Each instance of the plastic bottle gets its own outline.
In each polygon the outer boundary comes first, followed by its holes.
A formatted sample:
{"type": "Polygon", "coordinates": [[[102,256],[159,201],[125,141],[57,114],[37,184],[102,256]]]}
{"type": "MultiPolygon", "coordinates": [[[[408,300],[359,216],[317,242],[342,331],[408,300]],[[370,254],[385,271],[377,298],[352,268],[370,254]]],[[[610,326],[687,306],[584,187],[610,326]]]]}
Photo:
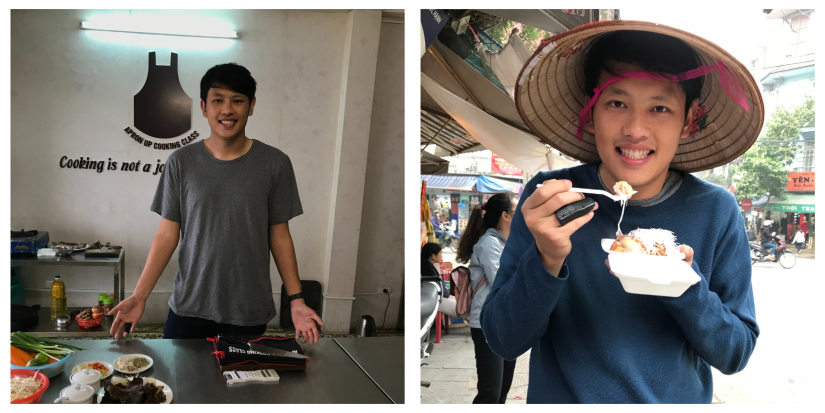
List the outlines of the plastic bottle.
{"type": "Polygon", "coordinates": [[[61,280],[59,275],[55,275],[55,279],[51,285],[51,319],[55,320],[57,316],[67,314],[67,308],[66,289],[65,284],[61,280]]]}

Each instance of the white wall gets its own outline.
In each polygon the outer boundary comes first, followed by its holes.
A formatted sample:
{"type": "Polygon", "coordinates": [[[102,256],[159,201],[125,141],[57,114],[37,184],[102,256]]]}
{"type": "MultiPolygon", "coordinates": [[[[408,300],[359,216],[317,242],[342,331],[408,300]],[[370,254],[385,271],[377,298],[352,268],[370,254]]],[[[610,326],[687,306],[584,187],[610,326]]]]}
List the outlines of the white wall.
{"type": "MultiPolygon", "coordinates": [[[[11,220],[28,229],[48,230],[53,241],[108,242],[126,246],[126,288],[128,296],[136,284],[161,217],[149,210],[159,175],[137,172],[61,169],[57,164],[61,156],[87,156],[95,160],[164,162],[171,152],[141,147],[122,131],[127,127],[133,127],[133,96],[142,88],[147,72],[149,51],[157,51],[159,65],[168,65],[170,52],[179,53],[179,76],[184,89],[193,101],[192,129],[201,133],[196,143],[209,136],[209,128],[199,109],[199,81],[205,71],[216,64],[236,62],[247,67],[258,82],[256,109],[248,124],[247,135],[284,151],[292,160],[305,213],[290,222],[302,279],[323,281],[335,158],[335,142],[338,126],[347,13],[267,10],[186,11],[185,15],[222,18],[242,34],[240,40],[197,39],[81,31],[78,23],[104,11],[79,10],[12,11],[11,15],[11,220]]],[[[89,306],[99,291],[113,292],[110,271],[98,268],[26,267],[23,274],[26,289],[44,289],[44,282],[59,273],[68,285],[70,306],[89,306]]],[[[147,305],[144,323],[164,323],[168,308],[167,304],[178,267],[176,253],[159,281],[147,305]]],[[[27,291],[27,304],[49,304],[47,291],[27,291]]],[[[272,261],[271,273],[276,305],[280,305],[280,278],[272,261]]],[[[387,128],[402,131],[403,119],[387,118],[387,128]]],[[[397,153],[401,153],[401,144],[395,139],[397,153]]],[[[176,11],[155,11],[164,16],[176,11]]]]}
{"type": "Polygon", "coordinates": [[[404,121],[404,24],[382,23],[381,28],[370,131],[370,138],[360,230],[362,236],[359,242],[358,257],[351,322],[352,329],[358,325],[363,315],[372,315],[380,329],[386,311],[385,329],[395,328],[398,320],[404,275],[403,223],[404,181],[403,127],[404,121]],[[381,294],[379,288],[390,287],[389,308],[387,294],[381,294]]]}

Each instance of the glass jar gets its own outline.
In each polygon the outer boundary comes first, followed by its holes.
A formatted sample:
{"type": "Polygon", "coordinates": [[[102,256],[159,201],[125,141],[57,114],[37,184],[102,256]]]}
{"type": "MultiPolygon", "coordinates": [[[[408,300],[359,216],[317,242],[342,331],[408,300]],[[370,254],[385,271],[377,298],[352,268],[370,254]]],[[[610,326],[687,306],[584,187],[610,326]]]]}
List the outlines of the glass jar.
{"type": "Polygon", "coordinates": [[[111,310],[114,306],[114,298],[112,297],[106,297],[103,301],[103,308],[105,316],[110,316],[110,312],[111,310]]]}
{"type": "Polygon", "coordinates": [[[102,307],[103,307],[105,298],[108,297],[108,294],[104,293],[102,293],[98,295],[98,305],[102,307]]]}

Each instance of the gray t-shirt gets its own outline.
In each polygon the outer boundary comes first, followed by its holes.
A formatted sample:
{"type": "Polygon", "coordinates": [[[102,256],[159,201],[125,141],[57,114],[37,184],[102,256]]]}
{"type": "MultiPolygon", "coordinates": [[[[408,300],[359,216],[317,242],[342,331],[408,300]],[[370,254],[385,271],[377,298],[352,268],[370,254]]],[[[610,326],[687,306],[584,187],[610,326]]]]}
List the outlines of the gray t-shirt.
{"type": "Polygon", "coordinates": [[[270,257],[269,226],[286,222],[302,213],[295,175],[289,157],[278,149],[255,140],[246,154],[229,161],[219,160],[208,153],[202,141],[178,149],[168,157],[150,209],[166,219],[180,223],[179,267],[169,304],[175,314],[186,317],[197,317],[221,323],[248,326],[265,324],[274,318],[276,313],[269,270],[270,257]]]}

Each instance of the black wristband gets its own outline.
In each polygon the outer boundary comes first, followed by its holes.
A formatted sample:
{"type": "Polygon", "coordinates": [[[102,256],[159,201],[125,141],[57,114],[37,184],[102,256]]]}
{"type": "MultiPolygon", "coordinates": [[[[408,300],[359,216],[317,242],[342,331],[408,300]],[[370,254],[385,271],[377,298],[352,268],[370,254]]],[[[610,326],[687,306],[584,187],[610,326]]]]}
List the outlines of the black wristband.
{"type": "Polygon", "coordinates": [[[293,300],[299,299],[303,299],[304,297],[302,292],[301,292],[294,294],[287,297],[288,302],[295,301],[293,300]]]}

